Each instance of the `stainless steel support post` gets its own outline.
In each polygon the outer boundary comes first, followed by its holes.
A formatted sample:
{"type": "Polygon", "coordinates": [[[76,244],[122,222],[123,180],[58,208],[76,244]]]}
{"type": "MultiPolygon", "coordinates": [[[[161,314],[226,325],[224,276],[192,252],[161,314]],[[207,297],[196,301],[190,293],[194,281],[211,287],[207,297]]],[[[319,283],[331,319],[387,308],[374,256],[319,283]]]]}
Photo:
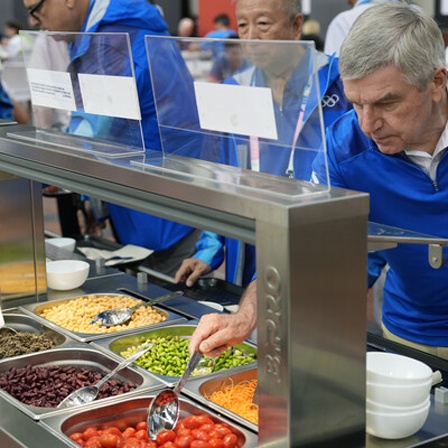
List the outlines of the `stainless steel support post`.
{"type": "Polygon", "coordinates": [[[260,396],[259,446],[332,446],[356,447],[365,445],[365,390],[367,215],[368,201],[366,196],[347,198],[342,201],[315,202],[304,199],[299,207],[268,212],[265,219],[256,219],[258,282],[258,341],[260,396]]]}

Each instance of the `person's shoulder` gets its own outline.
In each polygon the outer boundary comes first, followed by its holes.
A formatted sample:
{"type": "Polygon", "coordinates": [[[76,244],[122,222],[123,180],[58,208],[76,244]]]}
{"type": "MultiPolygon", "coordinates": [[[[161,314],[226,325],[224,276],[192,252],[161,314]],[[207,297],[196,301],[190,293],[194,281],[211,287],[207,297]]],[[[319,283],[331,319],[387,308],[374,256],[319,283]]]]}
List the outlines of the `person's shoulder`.
{"type": "Polygon", "coordinates": [[[328,146],[329,151],[332,152],[334,156],[339,163],[358,156],[358,155],[374,148],[374,144],[372,140],[368,138],[360,128],[355,110],[353,109],[338,117],[327,129],[327,143],[331,143],[328,146]]]}
{"type": "Polygon", "coordinates": [[[249,86],[253,84],[256,71],[256,67],[252,65],[236,73],[230,77],[223,81],[225,84],[240,85],[245,86],[249,86]]]}

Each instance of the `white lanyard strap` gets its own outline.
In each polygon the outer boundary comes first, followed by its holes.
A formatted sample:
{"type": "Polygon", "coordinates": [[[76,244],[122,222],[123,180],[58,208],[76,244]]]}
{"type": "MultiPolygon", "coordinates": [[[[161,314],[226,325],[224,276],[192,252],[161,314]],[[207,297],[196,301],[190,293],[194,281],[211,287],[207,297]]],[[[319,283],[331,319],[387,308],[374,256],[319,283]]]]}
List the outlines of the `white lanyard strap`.
{"type": "MultiPolygon", "coordinates": [[[[296,125],[292,143],[288,166],[285,173],[287,177],[292,178],[294,177],[294,163],[295,147],[303,125],[306,106],[311,91],[312,79],[312,74],[309,81],[304,90],[301,106],[296,125]]],[[[255,136],[251,136],[249,140],[250,148],[250,153],[251,169],[255,171],[260,171],[260,145],[259,138],[255,136]]]]}

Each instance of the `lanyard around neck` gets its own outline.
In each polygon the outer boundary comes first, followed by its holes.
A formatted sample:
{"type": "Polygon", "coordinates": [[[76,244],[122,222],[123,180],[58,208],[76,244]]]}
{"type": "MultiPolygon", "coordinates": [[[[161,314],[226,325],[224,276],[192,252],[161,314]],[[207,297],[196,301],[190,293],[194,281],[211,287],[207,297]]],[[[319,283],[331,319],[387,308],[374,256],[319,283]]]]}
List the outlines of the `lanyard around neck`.
{"type": "MultiPolygon", "coordinates": [[[[294,178],[294,161],[295,149],[298,138],[302,129],[306,107],[311,90],[313,74],[311,76],[304,90],[299,113],[294,133],[291,149],[288,166],[285,172],[286,176],[290,178],[294,178]]],[[[251,136],[249,140],[250,144],[250,153],[251,169],[255,171],[260,171],[260,145],[259,138],[255,136],[251,136]]]]}

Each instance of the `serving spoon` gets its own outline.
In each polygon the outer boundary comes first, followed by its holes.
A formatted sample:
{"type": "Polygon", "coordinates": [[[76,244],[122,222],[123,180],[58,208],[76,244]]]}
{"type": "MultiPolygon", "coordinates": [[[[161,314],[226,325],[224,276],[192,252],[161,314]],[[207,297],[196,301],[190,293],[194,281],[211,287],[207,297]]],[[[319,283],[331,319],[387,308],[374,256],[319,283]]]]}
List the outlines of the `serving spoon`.
{"type": "Polygon", "coordinates": [[[148,434],[151,439],[155,439],[160,432],[166,429],[173,429],[177,423],[180,414],[179,403],[179,393],[186,383],[189,376],[196,368],[201,358],[202,354],[196,350],[191,357],[184,372],[179,381],[174,389],[164,389],[154,398],[150,405],[148,410],[147,421],[148,434]]]}
{"type": "Polygon", "coordinates": [[[109,327],[118,325],[123,324],[129,321],[133,315],[134,311],[141,307],[150,306],[170,299],[184,294],[183,291],[178,290],[170,293],[142,303],[133,307],[128,308],[126,307],[114,308],[106,310],[101,312],[91,320],[91,324],[95,324],[99,322],[105,327],[109,327]]]}
{"type": "Polygon", "coordinates": [[[121,362],[109,373],[106,375],[94,385],[86,386],[74,391],[58,404],[57,409],[66,408],[88,403],[94,401],[98,395],[99,392],[102,385],[124,368],[128,366],[153,347],[153,343],[146,344],[132,355],[121,362]]]}

